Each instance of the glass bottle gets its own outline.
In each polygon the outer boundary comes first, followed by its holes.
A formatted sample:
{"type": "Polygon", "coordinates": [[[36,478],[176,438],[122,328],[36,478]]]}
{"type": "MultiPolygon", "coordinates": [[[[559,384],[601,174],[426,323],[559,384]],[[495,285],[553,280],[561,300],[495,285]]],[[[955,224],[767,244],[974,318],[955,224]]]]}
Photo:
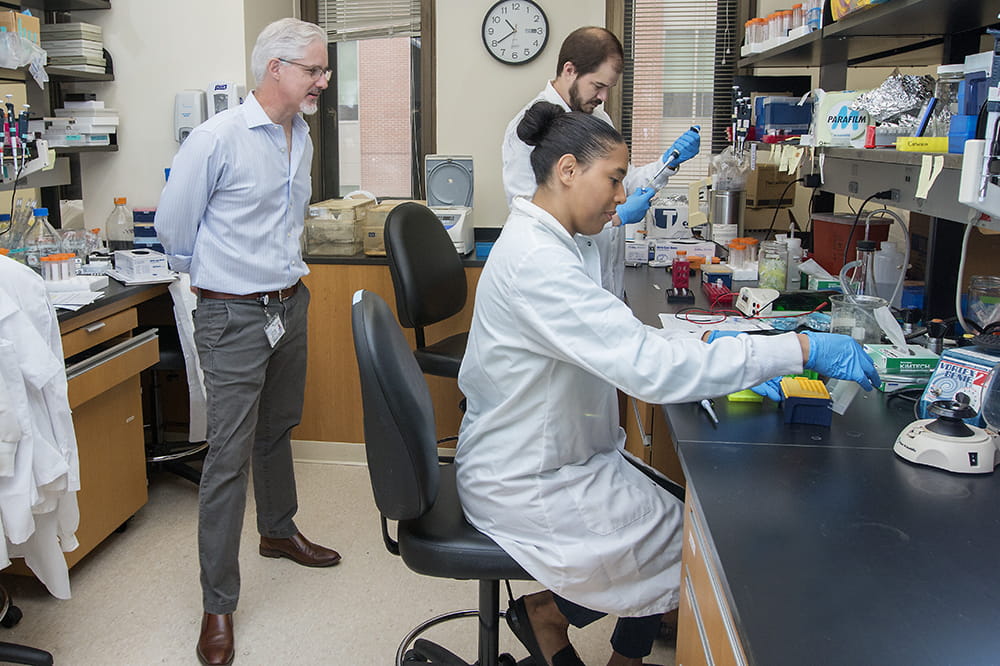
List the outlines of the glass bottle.
{"type": "Polygon", "coordinates": [[[131,211],[126,206],[127,201],[125,197],[114,198],[114,207],[105,224],[105,231],[110,251],[134,249],[134,229],[131,211]]]}
{"type": "Polygon", "coordinates": [[[33,212],[33,218],[30,225],[21,242],[25,252],[25,263],[40,273],[41,269],[40,258],[59,252],[61,241],[60,233],[51,226],[48,220],[48,208],[36,208],[33,212]]]}
{"type": "Polygon", "coordinates": [[[766,241],[761,244],[758,256],[759,286],[776,290],[780,292],[785,290],[787,275],[787,247],[785,243],[777,241],[766,241]]]}
{"type": "Polygon", "coordinates": [[[947,137],[949,133],[951,118],[959,113],[958,104],[958,94],[960,85],[964,79],[964,64],[938,66],[938,79],[935,85],[934,97],[938,99],[933,112],[929,136],[947,137]]]}

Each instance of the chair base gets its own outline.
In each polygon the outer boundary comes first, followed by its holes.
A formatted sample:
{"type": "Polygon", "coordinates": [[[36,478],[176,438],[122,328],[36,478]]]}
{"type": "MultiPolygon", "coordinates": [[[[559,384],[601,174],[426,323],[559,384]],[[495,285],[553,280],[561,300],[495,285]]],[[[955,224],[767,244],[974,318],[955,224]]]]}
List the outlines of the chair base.
{"type": "Polygon", "coordinates": [[[499,609],[499,581],[491,580],[479,581],[480,589],[480,609],[459,610],[436,616],[423,622],[410,631],[399,645],[394,663],[398,666],[404,666],[408,664],[427,664],[436,666],[516,666],[520,663],[524,666],[531,666],[531,659],[519,662],[508,653],[499,654],[499,621],[506,614],[499,609]],[[445,648],[419,637],[430,628],[447,621],[469,617],[476,618],[479,622],[479,657],[477,661],[467,662],[445,648]]]}

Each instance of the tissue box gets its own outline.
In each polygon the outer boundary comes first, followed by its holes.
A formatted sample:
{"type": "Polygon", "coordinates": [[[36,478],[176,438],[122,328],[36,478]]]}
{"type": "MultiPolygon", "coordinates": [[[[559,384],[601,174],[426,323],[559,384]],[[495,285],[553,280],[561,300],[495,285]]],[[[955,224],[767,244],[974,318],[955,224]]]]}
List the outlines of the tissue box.
{"type": "Polygon", "coordinates": [[[166,256],[156,251],[145,249],[134,249],[132,250],[119,250],[114,252],[115,270],[127,278],[138,280],[152,278],[167,277],[171,275],[167,262],[166,256]]]}
{"type": "Polygon", "coordinates": [[[939,358],[937,354],[919,345],[910,345],[904,350],[893,345],[873,344],[867,344],[863,347],[875,364],[880,374],[886,373],[892,375],[929,375],[938,364],[939,358]]]}

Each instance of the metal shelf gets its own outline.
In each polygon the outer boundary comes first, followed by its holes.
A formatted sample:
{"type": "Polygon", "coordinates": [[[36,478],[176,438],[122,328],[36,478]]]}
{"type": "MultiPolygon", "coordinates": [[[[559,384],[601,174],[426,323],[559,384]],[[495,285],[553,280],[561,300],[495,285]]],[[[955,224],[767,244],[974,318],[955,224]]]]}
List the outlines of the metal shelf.
{"type": "Polygon", "coordinates": [[[48,11],[66,11],[89,10],[102,10],[111,8],[111,4],[110,0],[34,0],[33,4],[39,4],[41,9],[48,11]]]}

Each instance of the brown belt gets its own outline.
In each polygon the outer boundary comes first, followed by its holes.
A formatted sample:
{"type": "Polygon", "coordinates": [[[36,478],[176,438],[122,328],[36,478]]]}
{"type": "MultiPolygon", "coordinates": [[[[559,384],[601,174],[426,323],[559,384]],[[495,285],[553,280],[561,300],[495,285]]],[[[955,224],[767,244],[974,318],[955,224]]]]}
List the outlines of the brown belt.
{"type": "Polygon", "coordinates": [[[281,302],[290,298],[295,294],[300,283],[298,282],[291,286],[281,290],[266,292],[259,292],[241,295],[219,292],[202,288],[198,290],[201,297],[211,299],[234,300],[255,300],[263,302],[266,305],[269,301],[274,300],[281,302]]]}

